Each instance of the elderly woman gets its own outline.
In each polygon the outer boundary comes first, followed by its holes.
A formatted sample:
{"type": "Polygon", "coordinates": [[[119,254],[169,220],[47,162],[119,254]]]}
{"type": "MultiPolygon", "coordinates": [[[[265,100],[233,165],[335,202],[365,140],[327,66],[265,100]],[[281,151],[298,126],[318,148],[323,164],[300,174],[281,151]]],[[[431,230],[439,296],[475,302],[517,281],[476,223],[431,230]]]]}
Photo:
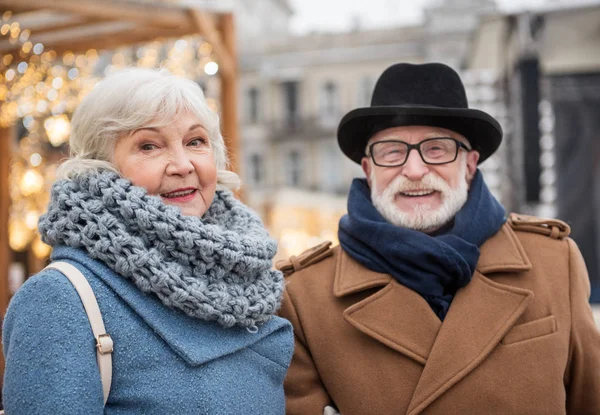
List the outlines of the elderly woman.
{"type": "Polygon", "coordinates": [[[234,198],[230,190],[239,184],[238,176],[226,170],[226,152],[216,114],[207,107],[201,88],[196,84],[163,71],[129,69],[102,80],[82,102],[73,116],[70,143],[72,157],[59,168],[59,180],[54,184],[47,213],[40,218],[39,227],[43,240],[53,247],[52,261],[66,261],[82,272],[94,291],[108,332],[114,343],[112,358],[112,386],[105,406],[90,324],[79,297],[72,284],[57,270],[47,269],[29,279],[13,297],[6,315],[3,342],[5,356],[4,403],[8,414],[122,414],[126,413],[187,414],[284,414],[283,381],[293,352],[293,337],[290,323],[274,315],[281,303],[283,276],[270,267],[276,248],[255,213],[234,198]]]}

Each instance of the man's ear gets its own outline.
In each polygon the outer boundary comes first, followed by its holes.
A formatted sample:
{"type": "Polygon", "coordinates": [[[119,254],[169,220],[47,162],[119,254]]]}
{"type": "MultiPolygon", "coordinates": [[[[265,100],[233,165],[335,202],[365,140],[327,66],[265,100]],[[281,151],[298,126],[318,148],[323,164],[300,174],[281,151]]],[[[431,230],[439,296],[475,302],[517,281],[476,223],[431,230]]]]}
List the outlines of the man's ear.
{"type": "Polygon", "coordinates": [[[361,166],[366,176],[366,177],[370,188],[371,184],[370,177],[371,168],[371,164],[369,161],[370,159],[366,156],[362,158],[361,162],[361,166]]]}
{"type": "Polygon", "coordinates": [[[466,158],[467,167],[466,174],[466,181],[470,184],[476,172],[477,168],[477,164],[480,157],[480,153],[476,150],[472,150],[467,153],[466,158]]]}

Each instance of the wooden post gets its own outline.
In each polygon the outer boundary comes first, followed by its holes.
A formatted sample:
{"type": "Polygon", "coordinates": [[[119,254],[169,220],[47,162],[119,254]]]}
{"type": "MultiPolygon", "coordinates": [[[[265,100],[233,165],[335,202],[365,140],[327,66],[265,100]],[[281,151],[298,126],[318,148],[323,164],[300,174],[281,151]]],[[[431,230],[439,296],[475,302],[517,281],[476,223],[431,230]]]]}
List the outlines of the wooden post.
{"type": "MultiPolygon", "coordinates": [[[[231,66],[230,70],[221,73],[221,115],[222,129],[227,149],[229,153],[231,170],[239,174],[240,170],[239,152],[240,152],[238,135],[237,114],[237,57],[234,18],[232,13],[227,13],[220,16],[220,30],[223,44],[228,53],[231,58],[231,66]]],[[[238,196],[243,196],[239,192],[238,196]]]]}
{"type": "Polygon", "coordinates": [[[11,150],[12,128],[0,128],[0,312],[3,316],[8,304],[9,297],[8,284],[8,271],[10,263],[10,252],[8,234],[8,221],[10,201],[9,180],[9,166],[11,150]]]}
{"type": "MultiPolygon", "coordinates": [[[[8,276],[9,267],[11,262],[11,257],[8,234],[8,221],[10,201],[9,180],[9,170],[10,156],[12,149],[11,143],[13,138],[12,128],[0,128],[0,317],[4,318],[9,299],[8,276]]],[[[4,369],[4,358],[2,353],[0,353],[0,380],[3,379],[4,369]]]]}

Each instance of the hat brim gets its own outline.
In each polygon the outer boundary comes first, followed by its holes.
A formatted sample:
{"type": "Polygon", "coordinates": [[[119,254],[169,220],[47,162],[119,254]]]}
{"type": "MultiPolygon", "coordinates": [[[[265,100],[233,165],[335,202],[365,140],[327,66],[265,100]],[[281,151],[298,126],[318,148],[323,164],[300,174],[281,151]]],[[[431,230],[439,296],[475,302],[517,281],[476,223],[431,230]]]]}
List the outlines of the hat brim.
{"type": "Polygon", "coordinates": [[[394,106],[375,106],[355,109],[346,114],[342,119],[338,128],[338,143],[344,154],[359,165],[364,156],[367,143],[374,133],[383,129],[400,126],[421,125],[439,127],[454,131],[464,136],[469,142],[473,149],[480,153],[479,164],[485,160],[496,151],[502,140],[502,129],[499,123],[491,116],[483,111],[472,109],[456,109],[436,107],[394,106]]]}

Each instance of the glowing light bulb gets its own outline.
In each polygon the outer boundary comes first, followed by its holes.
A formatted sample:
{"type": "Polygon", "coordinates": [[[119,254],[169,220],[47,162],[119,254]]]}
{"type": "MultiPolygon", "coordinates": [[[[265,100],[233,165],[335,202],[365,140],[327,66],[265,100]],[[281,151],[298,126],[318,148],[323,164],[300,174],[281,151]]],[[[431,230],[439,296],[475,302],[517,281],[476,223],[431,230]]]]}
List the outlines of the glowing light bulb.
{"type": "Polygon", "coordinates": [[[30,164],[35,167],[39,166],[42,162],[42,157],[39,153],[35,153],[31,155],[30,160],[30,164]]]}
{"type": "Polygon", "coordinates": [[[25,217],[25,224],[30,230],[34,230],[37,228],[39,217],[39,213],[35,211],[28,211],[25,217]]]}
{"type": "Polygon", "coordinates": [[[22,221],[17,220],[9,222],[9,244],[11,248],[15,251],[23,251],[27,246],[33,236],[33,234],[26,226],[22,221]]]}
{"type": "Polygon", "coordinates": [[[43,189],[44,180],[42,176],[38,172],[34,170],[27,170],[25,174],[22,177],[20,183],[20,189],[23,195],[28,196],[39,192],[43,189]]]}
{"type": "Polygon", "coordinates": [[[48,136],[50,142],[53,146],[57,147],[66,142],[69,136],[70,132],[70,122],[68,118],[64,113],[59,115],[54,116],[47,118],[44,122],[44,127],[48,136]]]}
{"type": "Polygon", "coordinates": [[[219,67],[217,63],[213,61],[209,61],[211,62],[206,63],[204,67],[204,72],[208,75],[215,75],[218,71],[219,67]]]}

